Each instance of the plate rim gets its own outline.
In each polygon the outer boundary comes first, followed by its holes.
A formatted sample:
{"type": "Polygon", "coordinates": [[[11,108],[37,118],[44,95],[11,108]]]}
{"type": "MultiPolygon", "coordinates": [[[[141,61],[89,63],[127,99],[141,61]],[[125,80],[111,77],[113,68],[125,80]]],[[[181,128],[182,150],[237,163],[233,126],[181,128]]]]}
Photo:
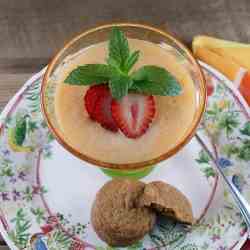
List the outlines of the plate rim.
{"type": "MultiPolygon", "coordinates": [[[[37,73],[33,74],[24,84],[11,98],[7,103],[0,114],[0,136],[1,134],[1,128],[4,123],[3,123],[2,119],[7,115],[11,108],[14,104],[18,98],[26,89],[31,83],[39,79],[44,73],[47,67],[47,66],[45,67],[37,73]]],[[[16,246],[11,240],[8,235],[5,229],[4,228],[2,220],[0,219],[0,233],[3,239],[7,245],[11,250],[21,250],[16,247],[16,246]]],[[[1,208],[0,209],[0,218],[3,212],[1,208]]]]}
{"type": "MultiPolygon", "coordinates": [[[[4,122],[3,118],[6,116],[20,96],[34,81],[36,81],[43,76],[43,75],[46,70],[47,66],[40,70],[39,72],[32,75],[8,102],[3,109],[0,114],[0,135],[1,133],[1,129],[4,122]]],[[[199,60],[198,63],[199,61],[200,66],[206,70],[210,71],[214,76],[225,83],[230,90],[231,88],[233,92],[237,94],[237,98],[239,99],[239,103],[243,106],[247,113],[248,117],[250,117],[250,110],[246,102],[238,90],[233,84],[233,82],[226,77],[221,73],[215,69],[211,66],[199,60]]],[[[14,250],[20,250],[20,249],[16,247],[14,243],[12,242],[3,226],[3,221],[0,220],[0,233],[2,237],[7,244],[7,246],[14,250]]],[[[235,246],[234,245],[232,249],[237,250],[241,249],[241,248],[246,241],[247,239],[247,234],[246,232],[243,236],[239,236],[239,239],[235,246]]],[[[0,209],[0,215],[4,213],[3,212],[1,208],[0,209]]]]}

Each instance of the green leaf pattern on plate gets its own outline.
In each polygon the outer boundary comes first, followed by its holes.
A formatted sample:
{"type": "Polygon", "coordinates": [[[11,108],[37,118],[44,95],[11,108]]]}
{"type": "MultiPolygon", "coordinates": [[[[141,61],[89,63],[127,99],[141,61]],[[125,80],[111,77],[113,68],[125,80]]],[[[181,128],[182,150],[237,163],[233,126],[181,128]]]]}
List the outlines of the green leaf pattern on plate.
{"type": "MultiPolygon", "coordinates": [[[[51,191],[38,185],[33,169],[34,163],[41,151],[42,157],[49,160],[53,155],[51,144],[53,139],[40,113],[39,102],[40,79],[33,82],[25,92],[22,99],[10,116],[6,117],[0,136],[0,212],[8,211],[6,230],[10,238],[17,247],[27,250],[33,249],[32,244],[39,238],[50,250],[67,249],[84,249],[81,242],[77,242],[70,237],[57,226],[50,222],[51,216],[44,207],[41,198],[42,193],[51,191]],[[35,150],[30,152],[13,152],[8,145],[8,130],[15,126],[16,118],[22,116],[28,116],[24,142],[35,150]],[[51,231],[44,233],[43,228],[49,228],[52,227],[51,231]]],[[[250,198],[250,177],[249,173],[250,147],[249,123],[225,86],[217,80],[214,80],[215,88],[213,95],[209,98],[208,109],[200,129],[207,132],[212,138],[218,152],[218,161],[225,172],[239,187],[246,196],[250,198]]],[[[130,250],[152,248],[190,250],[229,249],[246,232],[246,227],[242,220],[229,195],[225,192],[224,198],[227,202],[227,207],[222,207],[216,216],[207,216],[197,225],[193,228],[192,233],[186,231],[179,225],[168,220],[161,220],[153,232],[146,236],[144,240],[126,249],[130,250]]],[[[79,238],[83,239],[88,235],[89,222],[72,224],[69,219],[70,215],[58,214],[53,215],[58,222],[66,227],[68,231],[79,238]]],[[[195,158],[205,177],[210,181],[214,181],[216,173],[212,167],[209,157],[202,150],[195,158]]],[[[104,246],[89,247],[94,249],[107,250],[118,249],[104,246]]]]}

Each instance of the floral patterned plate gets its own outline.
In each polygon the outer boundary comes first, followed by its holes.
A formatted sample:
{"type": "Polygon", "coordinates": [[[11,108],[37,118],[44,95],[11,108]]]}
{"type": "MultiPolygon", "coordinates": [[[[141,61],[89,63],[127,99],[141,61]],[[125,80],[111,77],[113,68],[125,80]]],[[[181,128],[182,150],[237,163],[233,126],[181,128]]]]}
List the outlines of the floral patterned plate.
{"type": "MultiPolygon", "coordinates": [[[[72,250],[95,249],[99,250],[112,249],[99,239],[94,232],[90,223],[90,209],[97,190],[110,178],[97,168],[79,160],[67,152],[53,139],[41,115],[39,95],[43,70],[30,79],[8,104],[1,115],[0,132],[0,231],[11,249],[56,250],[68,249],[72,250]]],[[[194,215],[197,219],[197,224],[189,231],[174,222],[160,218],[154,230],[141,241],[126,249],[176,249],[185,250],[216,249],[220,250],[233,249],[240,249],[247,237],[245,225],[229,194],[212,166],[209,158],[200,144],[194,138],[185,148],[174,157],[156,166],[150,174],[142,179],[146,182],[153,180],[164,180],[179,188],[191,201],[193,208],[194,215]]],[[[206,114],[199,129],[201,133],[209,135],[212,152],[221,166],[232,181],[245,196],[250,200],[250,133],[249,110],[242,98],[227,79],[207,65],[202,63],[208,82],[209,101],[206,114]]]]}

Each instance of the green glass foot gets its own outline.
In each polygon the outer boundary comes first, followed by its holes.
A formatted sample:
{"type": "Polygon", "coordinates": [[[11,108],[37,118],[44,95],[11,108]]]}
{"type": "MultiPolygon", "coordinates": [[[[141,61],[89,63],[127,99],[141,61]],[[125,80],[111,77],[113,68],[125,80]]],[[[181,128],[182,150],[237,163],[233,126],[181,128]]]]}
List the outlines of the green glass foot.
{"type": "Polygon", "coordinates": [[[136,179],[140,179],[148,175],[152,172],[155,167],[155,165],[151,165],[153,166],[149,166],[142,169],[134,170],[117,170],[113,169],[101,168],[102,172],[108,176],[112,178],[127,178],[136,179]]]}

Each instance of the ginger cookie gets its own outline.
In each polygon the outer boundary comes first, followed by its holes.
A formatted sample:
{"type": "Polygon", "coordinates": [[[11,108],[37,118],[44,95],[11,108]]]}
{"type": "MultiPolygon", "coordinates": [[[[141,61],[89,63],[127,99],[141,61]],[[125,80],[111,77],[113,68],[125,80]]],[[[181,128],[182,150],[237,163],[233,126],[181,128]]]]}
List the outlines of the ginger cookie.
{"type": "Polygon", "coordinates": [[[140,207],[149,207],[166,216],[174,219],[177,221],[188,224],[193,224],[194,220],[193,216],[192,207],[188,199],[178,190],[174,187],[168,184],[161,181],[155,181],[150,183],[145,186],[143,195],[140,198],[140,207]]]}
{"type": "Polygon", "coordinates": [[[113,179],[105,184],[98,192],[94,203],[92,207],[91,216],[91,221],[94,229],[100,238],[111,246],[127,246],[135,243],[144,237],[153,227],[157,218],[151,208],[144,207],[140,207],[138,203],[141,196],[144,192],[145,184],[139,181],[126,179],[113,179]]]}

